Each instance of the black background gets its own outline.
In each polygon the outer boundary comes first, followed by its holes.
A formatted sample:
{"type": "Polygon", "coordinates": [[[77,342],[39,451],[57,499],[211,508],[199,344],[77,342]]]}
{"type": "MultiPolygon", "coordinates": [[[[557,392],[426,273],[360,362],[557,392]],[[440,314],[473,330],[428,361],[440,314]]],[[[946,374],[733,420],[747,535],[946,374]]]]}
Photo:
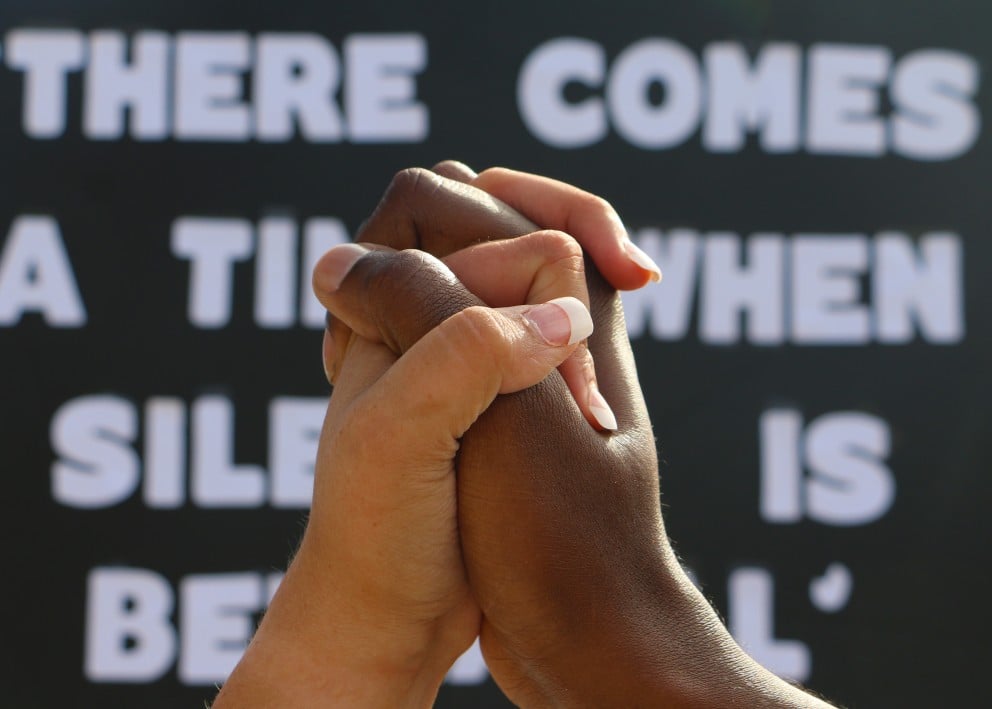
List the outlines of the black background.
{"type": "MultiPolygon", "coordinates": [[[[831,3],[711,0],[692,3],[471,3],[161,2],[5,0],[0,6],[0,32],[16,28],[211,30],[315,32],[335,44],[355,32],[416,32],[428,40],[428,67],[417,79],[418,97],[430,110],[430,137],[419,144],[259,143],[92,141],[81,135],[81,74],[70,75],[66,134],[48,141],[28,137],[21,126],[22,74],[0,68],[0,234],[22,213],[53,214],[59,223],[89,319],[82,329],[52,329],[34,314],[0,331],[0,408],[5,456],[3,625],[5,706],[196,706],[212,695],[210,687],[183,687],[172,671],[153,685],[91,684],[83,676],[85,579],[92,567],[120,564],[155,570],[174,583],[187,574],[282,569],[299,535],[304,514],[297,510],[148,509],[138,497],[96,512],[60,506],[51,497],[49,423],[58,406],[77,396],[108,392],[137,402],[165,394],[188,402],[207,392],[225,393],[236,404],[237,461],[265,463],[268,401],[279,395],[318,396],[328,393],[319,364],[320,333],[308,329],[262,330],[252,320],[251,264],[236,267],[234,318],[225,329],[199,330],[186,319],[188,264],[172,256],[168,241],[172,222],[181,215],[241,217],[253,221],[270,214],[338,217],[353,234],[396,170],[453,156],[479,168],[497,163],[561,178],[609,198],[630,228],[688,226],[701,230],[850,233],[955,231],[964,244],[965,337],[961,343],[817,347],[702,344],[695,333],[672,343],[639,338],[634,349],[663,459],[662,486],[669,532],[718,608],[726,612],[726,575],[741,564],[767,567],[776,577],[776,636],[806,641],[814,656],[810,687],[852,707],[978,706],[989,659],[987,598],[990,482],[988,263],[990,148],[985,130],[967,154],[948,161],[918,162],[891,154],[879,158],[763,153],[753,139],[741,153],[707,154],[698,135],[670,150],[646,152],[612,134],[587,149],[561,150],[542,144],[523,125],[515,100],[518,71],[527,53],[553,37],[585,37],[602,44],[609,58],[644,37],[670,37],[697,54],[710,42],[733,39],[755,49],[773,41],[883,45],[897,58],[910,51],[936,46],[968,54],[988,70],[990,8],[980,0],[936,3],[904,0],[831,3]],[[758,418],[765,409],[782,404],[800,409],[807,421],[831,411],[863,411],[883,418],[891,427],[896,499],[890,512],[874,524],[844,528],[818,524],[768,525],[758,516],[758,418]],[[809,603],[807,584],[833,561],[844,562],[855,579],[850,602],[837,614],[821,613],[809,603]]],[[[442,688],[438,706],[500,706],[495,686],[442,688]]],[[[976,100],[982,118],[991,114],[984,72],[976,100]]]]}

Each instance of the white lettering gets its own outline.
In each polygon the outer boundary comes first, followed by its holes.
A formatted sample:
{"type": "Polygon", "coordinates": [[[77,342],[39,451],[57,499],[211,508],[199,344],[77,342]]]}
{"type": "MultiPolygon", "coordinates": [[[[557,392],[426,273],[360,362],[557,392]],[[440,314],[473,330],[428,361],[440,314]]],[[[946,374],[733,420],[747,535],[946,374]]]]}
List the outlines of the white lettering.
{"type": "Polygon", "coordinates": [[[777,675],[790,680],[801,682],[808,679],[811,669],[811,655],[808,645],[798,640],[784,640],[774,637],[774,578],[767,570],[755,567],[743,567],[732,572],[728,581],[728,624],[731,634],[754,659],[777,675]]]}
{"type": "Polygon", "coordinates": [[[298,123],[301,135],[307,140],[315,142],[331,142],[341,140],[343,133],[343,120],[333,98],[339,88],[341,72],[337,54],[327,40],[317,35],[279,34],[264,34],[259,36],[257,44],[257,57],[258,67],[254,79],[254,88],[257,135],[261,141],[288,141],[293,135],[294,116],[298,123]]]}
{"type": "Polygon", "coordinates": [[[698,277],[700,254],[699,234],[690,230],[678,229],[672,230],[668,237],[663,237],[660,231],[655,229],[641,229],[637,236],[638,245],[657,263],[664,264],[664,280],[654,289],[643,289],[621,292],[622,300],[629,334],[633,337],[642,336],[646,323],[653,337],[660,340],[674,340],[683,338],[689,330],[693,296],[698,277]],[[654,301],[652,291],[658,292],[658,298],[654,301]]]}
{"type": "Polygon", "coordinates": [[[52,466],[52,496],[58,502],[68,506],[89,509],[105,507],[119,503],[131,495],[137,486],[140,472],[140,463],[131,445],[138,433],[138,417],[133,405],[119,398],[107,396],[89,396],[75,399],[62,405],[53,418],[50,429],[51,446],[60,457],[52,466]]]}
{"type": "Polygon", "coordinates": [[[171,397],[152,397],[143,405],[144,425],[142,429],[138,406],[120,397],[92,395],[66,401],[54,414],[50,428],[51,443],[57,458],[52,467],[52,493],[57,502],[74,508],[91,509],[114,506],[132,498],[141,483],[141,500],[152,509],[176,509],[190,500],[197,506],[211,508],[255,507],[267,502],[277,508],[305,509],[310,505],[317,446],[327,404],[326,397],[275,397],[268,405],[268,471],[259,466],[234,463],[234,403],[225,397],[208,395],[194,399],[188,412],[186,402],[171,397]],[[143,431],[143,448],[136,445],[139,430],[143,431]]]}
{"type": "Polygon", "coordinates": [[[166,509],[179,507],[184,503],[186,495],[185,473],[186,469],[186,408],[181,400],[161,397],[149,399],[145,409],[145,473],[143,493],[144,501],[149,507],[166,509]]]}
{"type": "Polygon", "coordinates": [[[896,67],[892,83],[892,100],[897,110],[892,120],[893,140],[896,150],[907,157],[921,160],[947,160],[963,154],[977,141],[980,130],[980,115],[972,100],[979,85],[979,67],[976,61],[958,53],[940,50],[921,50],[908,55],[896,67]]]}
{"type": "Polygon", "coordinates": [[[55,219],[42,215],[23,215],[14,220],[0,257],[0,327],[16,325],[26,312],[40,312],[49,326],[61,328],[72,328],[84,326],[87,317],[68,256],[55,219]]]}
{"type": "Polygon", "coordinates": [[[347,78],[345,86],[345,95],[351,140],[355,142],[422,142],[428,137],[429,121],[427,107],[415,100],[416,88],[414,77],[426,67],[427,59],[426,41],[421,35],[351,35],[344,42],[347,78]]]}
{"type": "Polygon", "coordinates": [[[157,140],[165,138],[168,132],[167,87],[170,38],[161,32],[144,32],[136,35],[132,44],[132,60],[129,66],[125,61],[125,36],[122,32],[105,31],[92,33],[90,40],[90,59],[85,76],[84,91],[83,132],[90,139],[111,140],[124,136],[125,111],[130,111],[131,137],[144,140],[157,140]]]}
{"type": "Polygon", "coordinates": [[[863,344],[870,340],[869,318],[866,308],[858,303],[860,292],[859,278],[868,268],[868,250],[865,237],[858,235],[797,235],[792,242],[792,297],[793,338],[797,343],[805,342],[847,344],[863,344]]]}
{"type": "Polygon", "coordinates": [[[250,114],[246,105],[242,102],[242,73],[249,68],[251,47],[249,37],[242,33],[185,32],[176,36],[176,75],[175,130],[177,137],[188,140],[246,140],[251,134],[250,114]]]}
{"type": "Polygon", "coordinates": [[[258,326],[268,329],[285,329],[299,323],[310,329],[323,329],[326,311],[312,292],[309,276],[320,257],[331,247],[349,241],[348,233],[339,219],[315,218],[307,221],[303,228],[303,254],[299,253],[296,221],[282,217],[270,217],[259,222],[257,243],[252,225],[245,220],[190,217],[181,217],[174,222],[172,232],[172,251],[176,256],[190,260],[190,282],[188,300],[188,317],[195,326],[206,328],[219,328],[230,324],[235,283],[234,264],[255,257],[254,321],[258,326]]]}
{"type": "Polygon", "coordinates": [[[858,234],[798,234],[791,237],[759,233],[746,238],[723,232],[702,234],[686,229],[674,229],[666,235],[655,229],[640,229],[634,238],[665,270],[665,279],[659,286],[622,294],[629,336],[679,340],[690,334],[693,312],[698,306],[699,340],[709,344],[731,344],[745,340],[753,344],[772,345],[790,342],[799,345],[859,345],[874,341],[889,344],[905,344],[915,337],[934,344],[961,343],[965,335],[962,239],[959,235],[939,231],[922,235],[917,243],[905,234],[884,231],[873,238],[858,234]],[[741,326],[741,315],[746,315],[746,327],[741,326]],[[740,264],[742,251],[746,254],[745,265],[740,264]]]}
{"type": "Polygon", "coordinates": [[[272,401],[269,418],[270,426],[269,436],[270,444],[269,467],[272,474],[271,500],[274,507],[306,508],[312,499],[314,469],[319,438],[327,403],[320,399],[285,397],[272,401]]]}
{"type": "Polygon", "coordinates": [[[531,53],[523,64],[517,84],[518,107],[524,123],[532,133],[547,144],[561,148],[581,147],[599,142],[607,135],[608,128],[603,99],[590,96],[579,102],[569,103],[564,100],[563,91],[567,84],[574,82],[593,88],[600,86],[604,80],[606,63],[604,50],[594,42],[580,39],[562,38],[547,42],[531,53]]]}
{"type": "Polygon", "coordinates": [[[233,265],[235,261],[247,260],[255,250],[251,224],[245,220],[181,217],[174,222],[172,230],[172,251],[177,256],[191,260],[188,311],[189,321],[202,328],[220,328],[230,321],[233,287],[233,265]]]}
{"type": "Polygon", "coordinates": [[[81,68],[84,62],[85,48],[83,37],[77,30],[40,30],[22,29],[10,31],[6,37],[8,67],[24,72],[23,113],[22,120],[25,132],[31,137],[42,139],[57,138],[65,132],[66,114],[67,73],[81,68]]]}
{"type": "Polygon", "coordinates": [[[201,507],[257,507],[264,503],[266,491],[266,481],[260,466],[235,464],[233,460],[234,438],[234,412],[230,401],[222,397],[201,397],[192,406],[192,424],[197,433],[191,445],[192,485],[192,499],[201,507]]]}
{"type": "Polygon", "coordinates": [[[223,681],[234,668],[246,648],[254,627],[252,616],[263,608],[266,601],[264,580],[253,573],[190,576],[180,583],[180,626],[183,630],[178,674],[181,681],[187,684],[207,684],[223,681]]]}
{"type": "Polygon", "coordinates": [[[647,149],[661,149],[680,144],[695,131],[702,107],[701,79],[697,62],[690,52],[677,43],[667,40],[645,40],[629,46],[617,58],[611,70],[606,92],[607,102],[618,133],[633,145],[647,149]],[[649,89],[653,84],[660,84],[664,91],[663,100],[655,106],[649,99],[649,89]]]}
{"type": "Polygon", "coordinates": [[[751,237],[747,250],[747,266],[740,265],[740,240],[733,234],[716,234],[708,237],[705,243],[702,273],[702,292],[700,318],[700,334],[707,341],[717,343],[729,343],[740,339],[740,313],[747,314],[747,335],[750,342],[757,344],[779,344],[784,338],[783,315],[783,281],[784,253],[783,238],[778,235],[756,235],[751,237]]]}
{"type": "Polygon", "coordinates": [[[172,663],[176,646],[175,631],[169,620],[173,607],[173,595],[167,581],[155,572],[139,569],[109,568],[94,568],[88,575],[86,609],[85,675],[93,682],[148,682],[160,678],[172,663]]]}
{"type": "Polygon", "coordinates": [[[296,313],[294,298],[296,288],[297,244],[296,226],[294,220],[283,218],[266,218],[259,223],[255,286],[255,322],[267,328],[288,328],[294,324],[296,313]]]}
{"type": "Polygon", "coordinates": [[[793,410],[774,409],[762,413],[759,422],[761,484],[759,507],[761,517],[766,521],[774,523],[794,523],[800,521],[803,515],[802,462],[800,447],[803,423],[802,414],[793,410]]]}
{"type": "Polygon", "coordinates": [[[763,48],[754,63],[754,70],[748,70],[746,53],[741,45],[727,42],[710,44],[705,51],[708,97],[708,107],[702,140],[706,148],[715,152],[733,152],[743,149],[747,130],[761,130],[761,146],[770,153],[796,151],[799,145],[799,101],[801,55],[798,46],[792,44],[772,43],[763,48]]]}
{"type": "Polygon", "coordinates": [[[159,681],[176,663],[178,679],[184,685],[202,686],[224,682],[243,652],[254,629],[254,616],[267,606],[283,574],[232,573],[189,575],[180,579],[178,595],[162,574],[149,570],[133,568],[97,567],[90,571],[87,583],[84,660],[86,677],[92,682],[145,683],[159,681]],[[174,625],[171,618],[174,610],[178,610],[174,625]]]}
{"type": "Polygon", "coordinates": [[[822,416],[809,424],[807,435],[806,451],[811,476],[807,487],[809,515],[812,519],[839,526],[866,525],[887,513],[894,499],[895,485],[891,471],[881,462],[890,453],[890,437],[888,425],[877,417],[856,412],[844,412],[822,416]]]}
{"type": "Polygon", "coordinates": [[[851,526],[871,523],[888,512],[895,498],[895,483],[893,473],[883,462],[890,452],[890,435],[887,423],[877,417],[857,412],[840,412],[823,415],[813,420],[804,430],[800,412],[788,409],[774,409],[765,412],[760,419],[761,473],[760,512],[765,521],[778,524],[793,524],[805,517],[821,523],[836,526],[851,526]],[[803,474],[803,463],[809,470],[808,477],[803,474]]]}
{"type": "Polygon", "coordinates": [[[911,340],[915,324],[932,342],[953,343],[961,341],[964,335],[961,242],[955,234],[937,233],[926,235],[920,241],[919,253],[915,253],[910,239],[905,234],[883,233],[877,236],[875,250],[875,277],[873,281],[873,299],[876,304],[876,325],[880,342],[903,343],[911,340]]]}
{"type": "Polygon", "coordinates": [[[918,160],[948,160],[966,153],[978,140],[981,122],[975,99],[980,65],[973,57],[947,50],[919,50],[895,61],[889,48],[869,45],[818,44],[803,52],[796,44],[775,42],[753,50],[754,62],[749,62],[749,47],[735,42],[716,42],[702,48],[703,70],[690,50],[669,39],[647,38],[622,49],[610,68],[603,46],[590,40],[554,37],[531,51],[521,67],[517,87],[518,106],[526,128],[543,143],[561,148],[587,147],[603,140],[612,128],[629,144],[645,150],[671,149],[685,143],[701,127],[702,146],[712,152],[735,152],[745,148],[747,133],[757,133],[760,149],[770,153],[794,152],[802,146],[809,153],[877,157],[889,152],[918,160]],[[883,109],[883,97],[894,107],[889,113],[883,109]],[[583,88],[567,97],[569,89],[583,88]]]}
{"type": "Polygon", "coordinates": [[[885,152],[886,130],[883,120],[877,115],[879,99],[878,88],[887,77],[891,61],[890,52],[880,47],[864,47],[824,44],[810,48],[809,148],[813,152],[878,156],[885,152]]]}

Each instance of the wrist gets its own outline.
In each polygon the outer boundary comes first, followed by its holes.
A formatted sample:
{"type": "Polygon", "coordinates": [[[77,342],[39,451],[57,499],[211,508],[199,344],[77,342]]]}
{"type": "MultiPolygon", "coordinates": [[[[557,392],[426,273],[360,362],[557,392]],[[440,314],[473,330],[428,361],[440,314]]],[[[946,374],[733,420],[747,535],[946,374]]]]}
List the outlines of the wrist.
{"type": "Polygon", "coordinates": [[[752,659],[735,642],[706,599],[687,577],[672,553],[664,561],[637,581],[615,590],[590,626],[572,632],[574,640],[543,665],[539,684],[545,688],[547,703],[564,707],[575,703],[575,697],[599,705],[640,705],[649,699],[652,705],[680,708],[719,709],[729,706],[770,707],[830,707],[823,702],[780,679],[752,659]]]}

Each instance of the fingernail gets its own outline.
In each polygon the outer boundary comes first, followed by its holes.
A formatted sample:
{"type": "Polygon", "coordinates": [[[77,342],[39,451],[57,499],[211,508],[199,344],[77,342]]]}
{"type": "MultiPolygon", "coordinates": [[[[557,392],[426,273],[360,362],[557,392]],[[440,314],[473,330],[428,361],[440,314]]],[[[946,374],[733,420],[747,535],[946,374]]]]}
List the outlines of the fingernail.
{"type": "Polygon", "coordinates": [[[660,268],[647,254],[631,241],[627,240],[624,245],[627,254],[634,263],[651,274],[651,281],[659,283],[662,279],[662,273],[660,268]]]}
{"type": "Polygon", "coordinates": [[[331,370],[328,365],[333,363],[334,351],[334,345],[333,336],[329,330],[325,330],[324,335],[322,349],[322,363],[328,383],[332,383],[333,378],[331,370]]]}
{"type": "Polygon", "coordinates": [[[618,429],[616,418],[613,412],[597,387],[593,385],[590,391],[589,400],[589,408],[592,414],[601,427],[607,430],[614,431],[618,429]]]}
{"type": "Polygon", "coordinates": [[[561,297],[533,307],[526,312],[525,316],[549,344],[556,346],[571,345],[588,337],[593,332],[593,323],[587,307],[579,300],[573,297],[561,297]]]}
{"type": "Polygon", "coordinates": [[[331,293],[337,290],[344,279],[359,259],[369,251],[366,247],[356,243],[347,243],[332,248],[322,256],[315,269],[314,276],[314,282],[317,288],[324,292],[331,293]]]}

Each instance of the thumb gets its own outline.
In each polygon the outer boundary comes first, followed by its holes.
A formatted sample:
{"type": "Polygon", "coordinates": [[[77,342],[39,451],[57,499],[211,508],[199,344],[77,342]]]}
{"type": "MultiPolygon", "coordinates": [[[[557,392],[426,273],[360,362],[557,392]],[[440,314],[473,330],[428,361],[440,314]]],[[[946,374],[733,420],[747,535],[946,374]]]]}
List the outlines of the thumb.
{"type": "Polygon", "coordinates": [[[401,426],[403,436],[412,434],[411,439],[396,442],[410,449],[421,448],[429,455],[438,435],[451,440],[460,438],[499,394],[513,393],[537,384],[554,371],[592,330],[592,320],[585,306],[575,297],[563,297],[543,304],[493,309],[482,306],[472,306],[449,317],[413,345],[376,383],[375,388],[388,396],[390,414],[396,419],[412,425],[401,426]]]}
{"type": "Polygon", "coordinates": [[[314,288],[319,299],[338,320],[366,339],[385,343],[400,359],[379,379],[374,388],[388,395],[390,413],[416,424],[413,428],[442,432],[457,439],[499,394],[521,390],[542,380],[573,352],[577,344],[592,332],[592,321],[585,305],[573,297],[560,298],[541,304],[492,309],[482,306],[439,259],[419,251],[369,250],[353,243],[331,249],[314,268],[314,288]]]}

